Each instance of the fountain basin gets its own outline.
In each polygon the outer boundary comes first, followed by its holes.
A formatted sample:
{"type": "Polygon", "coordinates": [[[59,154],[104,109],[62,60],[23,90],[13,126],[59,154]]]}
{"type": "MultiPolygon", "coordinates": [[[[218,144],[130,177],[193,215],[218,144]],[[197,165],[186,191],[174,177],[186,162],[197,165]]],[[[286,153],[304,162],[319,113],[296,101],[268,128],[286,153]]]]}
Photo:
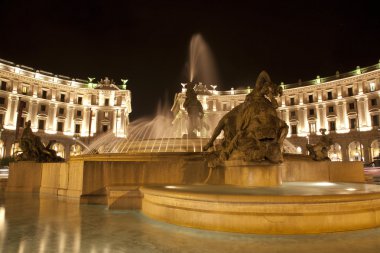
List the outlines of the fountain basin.
{"type": "Polygon", "coordinates": [[[152,218],[166,222],[189,227],[212,230],[245,233],[270,234],[300,234],[334,232],[373,228],[380,226],[380,186],[356,183],[306,182],[288,182],[276,187],[258,187],[246,188],[225,185],[215,186],[207,185],[173,186],[145,186],[140,189],[144,195],[142,206],[143,213],[152,218]]]}

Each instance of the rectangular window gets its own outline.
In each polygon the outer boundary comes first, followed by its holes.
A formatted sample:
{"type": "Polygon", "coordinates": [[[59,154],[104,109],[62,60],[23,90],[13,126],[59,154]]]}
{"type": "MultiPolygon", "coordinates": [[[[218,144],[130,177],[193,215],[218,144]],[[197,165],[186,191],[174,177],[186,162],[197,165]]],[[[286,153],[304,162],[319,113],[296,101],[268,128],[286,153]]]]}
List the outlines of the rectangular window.
{"type": "Polygon", "coordinates": [[[7,82],[3,81],[1,81],[1,90],[2,90],[6,91],[7,89],[7,82]]]}
{"type": "Polygon", "coordinates": [[[47,99],[47,90],[42,90],[42,97],[43,99],[47,99]]]}
{"type": "Polygon", "coordinates": [[[350,119],[350,129],[356,129],[356,119],[350,119]]]}
{"type": "Polygon", "coordinates": [[[348,96],[353,96],[354,94],[353,93],[353,89],[354,88],[350,87],[346,90],[348,91],[348,96]]]}
{"type": "Polygon", "coordinates": [[[82,111],[78,110],[77,111],[76,115],[77,113],[77,117],[81,117],[82,115],[82,111]]]}
{"type": "Polygon", "coordinates": [[[26,95],[28,92],[28,87],[24,86],[22,88],[22,94],[26,95]]]}
{"type": "Polygon", "coordinates": [[[102,125],[102,128],[103,132],[107,132],[108,130],[108,125],[102,125]]]}
{"type": "Polygon", "coordinates": [[[59,132],[63,132],[63,122],[57,122],[57,131],[59,132]]]}
{"type": "Polygon", "coordinates": [[[292,97],[290,99],[290,105],[295,105],[295,99],[296,98],[292,97]]]}
{"type": "Polygon", "coordinates": [[[328,100],[332,100],[333,98],[332,91],[331,91],[327,92],[327,94],[328,100]]]}
{"type": "Polygon", "coordinates": [[[0,97],[0,105],[4,105],[5,103],[5,98],[4,97],[0,97]]]}
{"type": "Polygon", "coordinates": [[[109,99],[105,99],[105,106],[109,106],[109,99]]]}
{"type": "Polygon", "coordinates": [[[309,98],[309,103],[313,103],[313,95],[311,93],[308,98],[309,98]]]}
{"type": "Polygon", "coordinates": [[[65,102],[65,94],[61,94],[60,96],[60,100],[61,102],[65,102]]]}
{"type": "Polygon", "coordinates": [[[369,84],[370,90],[371,92],[375,91],[376,86],[374,82],[372,82],[369,84]]]}
{"type": "Polygon", "coordinates": [[[314,109],[310,109],[309,111],[309,115],[312,116],[314,116],[315,112],[314,113],[314,109]]]}
{"type": "Polygon", "coordinates": [[[108,118],[109,114],[109,112],[104,112],[104,117],[107,118],[108,118]]]}
{"type": "Polygon", "coordinates": [[[372,126],[379,126],[379,115],[373,115],[372,118],[372,126]]]}
{"type": "Polygon", "coordinates": [[[75,133],[80,133],[80,124],[75,124],[75,133]]]}
{"type": "Polygon", "coordinates": [[[64,113],[64,108],[59,108],[59,115],[63,115],[64,113]]]}
{"type": "Polygon", "coordinates": [[[373,99],[371,99],[371,106],[376,106],[377,104],[377,99],[375,98],[373,99]]]}
{"type": "Polygon", "coordinates": [[[83,98],[82,97],[78,97],[78,104],[80,104],[81,106],[83,98]]]}
{"type": "Polygon", "coordinates": [[[45,121],[43,120],[38,120],[38,129],[40,130],[44,130],[45,121]]]}
{"type": "Polygon", "coordinates": [[[328,108],[328,112],[331,113],[335,112],[334,111],[334,107],[333,106],[329,106],[328,108]]]}
{"type": "Polygon", "coordinates": [[[329,124],[329,130],[331,131],[335,131],[336,129],[335,125],[335,121],[330,121],[329,124]]]}
{"type": "Polygon", "coordinates": [[[41,105],[41,112],[45,112],[46,110],[46,105],[41,105]]]}
{"type": "Polygon", "coordinates": [[[296,115],[295,111],[291,111],[290,113],[291,117],[295,117],[296,115]]]}
{"type": "Polygon", "coordinates": [[[355,104],[353,103],[349,103],[349,108],[350,110],[354,110],[355,108],[355,104]]]}

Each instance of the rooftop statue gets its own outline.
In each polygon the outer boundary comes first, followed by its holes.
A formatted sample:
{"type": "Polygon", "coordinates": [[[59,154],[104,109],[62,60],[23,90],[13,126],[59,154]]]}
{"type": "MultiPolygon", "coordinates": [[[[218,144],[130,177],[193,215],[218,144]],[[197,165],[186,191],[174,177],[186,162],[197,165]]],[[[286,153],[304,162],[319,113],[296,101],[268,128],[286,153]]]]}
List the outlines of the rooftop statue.
{"type": "Polygon", "coordinates": [[[187,130],[188,134],[187,137],[190,138],[197,138],[196,131],[201,131],[202,127],[207,127],[203,122],[203,118],[204,114],[202,105],[198,99],[197,100],[197,95],[194,89],[191,86],[187,88],[186,94],[186,98],[183,105],[188,114],[188,125],[187,130]]]}
{"type": "Polygon", "coordinates": [[[246,97],[245,101],[226,114],[219,122],[213,133],[211,138],[203,149],[208,150],[212,145],[223,129],[224,137],[219,146],[216,146],[216,153],[220,162],[229,159],[232,155],[236,158],[240,158],[246,161],[262,161],[267,160],[274,163],[279,163],[283,162],[282,148],[284,140],[288,132],[288,125],[277,116],[276,109],[279,107],[275,98],[282,95],[282,88],[271,82],[269,75],[263,70],[258,77],[254,89],[246,97]]]}
{"type": "Polygon", "coordinates": [[[327,129],[321,128],[320,131],[322,135],[321,136],[317,144],[313,145],[311,144],[307,144],[306,147],[310,154],[313,160],[317,161],[326,160],[331,160],[328,156],[328,152],[330,148],[330,146],[334,144],[334,143],[331,137],[325,134],[326,130],[327,129]]]}
{"type": "Polygon", "coordinates": [[[22,152],[16,156],[16,161],[25,161],[48,162],[62,162],[65,160],[61,157],[57,156],[56,151],[50,148],[56,141],[49,141],[48,145],[45,147],[41,141],[39,136],[37,136],[32,132],[31,127],[31,121],[28,121],[23,131],[20,141],[20,147],[22,152]]]}

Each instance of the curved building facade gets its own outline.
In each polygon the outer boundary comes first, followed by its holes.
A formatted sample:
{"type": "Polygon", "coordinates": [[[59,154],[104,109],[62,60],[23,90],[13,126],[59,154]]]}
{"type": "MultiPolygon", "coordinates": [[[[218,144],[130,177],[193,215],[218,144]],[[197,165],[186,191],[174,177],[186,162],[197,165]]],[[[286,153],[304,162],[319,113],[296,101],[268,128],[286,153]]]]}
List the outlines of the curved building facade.
{"type": "MultiPolygon", "coordinates": [[[[312,144],[318,142],[321,128],[327,129],[327,133],[334,139],[335,144],[330,147],[329,155],[332,161],[363,161],[367,163],[374,161],[380,155],[380,134],[379,130],[380,114],[380,63],[366,68],[358,67],[353,71],[341,74],[337,72],[335,76],[320,78],[319,76],[314,80],[292,84],[281,84],[284,90],[284,94],[278,101],[279,105],[278,114],[289,126],[288,140],[294,145],[293,152],[307,154],[306,143],[312,144]]],[[[220,118],[226,113],[244,100],[246,95],[252,90],[249,88],[241,90],[217,91],[215,86],[204,89],[205,85],[200,84],[203,89],[199,89],[198,98],[201,102],[205,112],[204,121],[210,126],[210,130],[203,129],[198,136],[209,137],[220,118]]],[[[175,116],[174,123],[179,122],[186,126],[186,112],[183,107],[186,89],[184,87],[182,91],[176,95],[172,110],[175,116]]],[[[199,88],[199,84],[194,87],[199,88]]]]}
{"type": "Polygon", "coordinates": [[[93,79],[86,80],[74,79],[31,68],[0,59],[0,131],[1,135],[0,146],[0,157],[8,156],[18,151],[18,145],[17,141],[21,136],[25,122],[31,121],[32,132],[41,137],[42,142],[46,144],[51,140],[57,140],[53,147],[61,157],[67,158],[71,155],[80,154],[92,140],[105,132],[111,131],[119,137],[125,137],[131,111],[131,94],[125,83],[118,86],[107,78],[97,83],[92,83],[93,79]]]}

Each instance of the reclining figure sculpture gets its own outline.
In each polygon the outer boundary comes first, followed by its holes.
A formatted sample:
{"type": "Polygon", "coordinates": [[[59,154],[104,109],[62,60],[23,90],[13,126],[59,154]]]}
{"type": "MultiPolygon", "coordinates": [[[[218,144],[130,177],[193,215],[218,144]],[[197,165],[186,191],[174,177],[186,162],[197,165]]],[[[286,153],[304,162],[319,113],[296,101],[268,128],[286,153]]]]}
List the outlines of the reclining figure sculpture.
{"type": "Polygon", "coordinates": [[[61,157],[56,155],[56,151],[50,147],[56,142],[53,140],[49,141],[45,148],[45,146],[41,141],[40,137],[34,134],[31,129],[31,121],[28,121],[23,131],[20,141],[20,147],[22,152],[16,155],[16,161],[24,161],[47,162],[62,162],[65,160],[61,157]]]}
{"type": "Polygon", "coordinates": [[[275,97],[282,96],[282,88],[271,82],[269,75],[263,70],[258,77],[254,89],[246,97],[245,101],[223,116],[214,131],[210,140],[202,149],[207,151],[213,144],[218,135],[223,131],[224,137],[220,145],[215,147],[219,162],[229,159],[231,156],[238,157],[246,161],[260,161],[267,160],[273,163],[279,163],[283,162],[283,157],[282,152],[284,140],[288,132],[288,125],[277,116],[276,108],[279,108],[275,97]]]}

